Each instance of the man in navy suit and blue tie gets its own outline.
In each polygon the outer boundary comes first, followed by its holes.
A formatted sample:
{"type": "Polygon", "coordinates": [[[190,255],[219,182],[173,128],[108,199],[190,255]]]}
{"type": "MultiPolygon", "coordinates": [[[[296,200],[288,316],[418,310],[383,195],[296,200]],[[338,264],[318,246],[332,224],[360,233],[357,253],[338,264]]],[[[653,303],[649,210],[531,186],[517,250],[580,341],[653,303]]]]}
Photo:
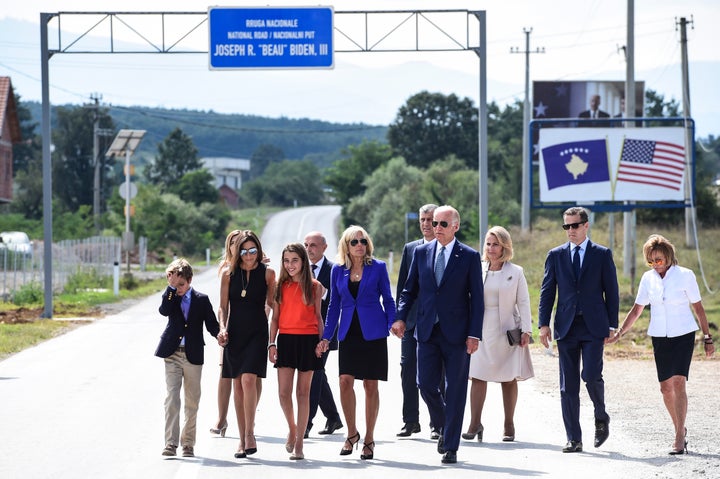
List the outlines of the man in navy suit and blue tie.
{"type": "Polygon", "coordinates": [[[568,441],[562,451],[566,453],[582,452],[582,433],[579,420],[580,408],[579,390],[582,377],[594,406],[595,428],[594,447],[600,447],[609,436],[609,418],[605,406],[603,372],[603,359],[604,343],[618,325],[619,291],[615,266],[611,250],[591,242],[587,236],[589,228],[588,211],[581,207],[573,207],[565,210],[563,228],[567,233],[569,242],[550,250],[546,258],[544,276],[541,286],[539,308],[540,341],[547,348],[551,340],[550,321],[557,294],[554,322],[554,336],[558,348],[562,415],[568,441]],[[582,358],[582,372],[579,366],[582,358]]]}
{"type": "Polygon", "coordinates": [[[402,339],[410,310],[417,301],[417,316],[415,335],[418,342],[417,354],[418,362],[418,384],[421,394],[429,409],[431,422],[442,431],[436,447],[445,465],[456,463],[466,399],[470,355],[476,351],[482,335],[484,304],[480,256],[477,251],[458,241],[455,237],[460,225],[460,215],[454,207],[445,205],[435,209],[432,222],[436,240],[416,247],[407,280],[400,297],[396,319],[392,327],[393,334],[402,339]],[[439,381],[445,370],[445,398],[441,395],[439,381]]]}

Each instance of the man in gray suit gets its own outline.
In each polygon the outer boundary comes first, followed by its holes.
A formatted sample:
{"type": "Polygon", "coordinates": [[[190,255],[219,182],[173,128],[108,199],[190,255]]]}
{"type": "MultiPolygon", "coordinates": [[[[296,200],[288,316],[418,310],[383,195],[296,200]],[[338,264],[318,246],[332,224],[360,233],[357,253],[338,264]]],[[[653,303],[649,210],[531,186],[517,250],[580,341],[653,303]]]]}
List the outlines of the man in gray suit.
{"type": "MultiPolygon", "coordinates": [[[[414,305],[408,315],[405,332],[401,340],[401,380],[403,396],[402,412],[404,424],[397,437],[407,437],[422,430],[419,421],[419,393],[417,385],[417,342],[414,336],[417,311],[417,305],[414,305]]],[[[399,301],[409,270],[415,248],[420,245],[432,241],[435,237],[432,225],[433,213],[438,206],[434,204],[426,204],[419,209],[419,225],[423,238],[405,244],[403,249],[396,291],[396,301],[399,301]]],[[[431,425],[431,439],[435,440],[439,439],[439,430],[431,425]]]]}

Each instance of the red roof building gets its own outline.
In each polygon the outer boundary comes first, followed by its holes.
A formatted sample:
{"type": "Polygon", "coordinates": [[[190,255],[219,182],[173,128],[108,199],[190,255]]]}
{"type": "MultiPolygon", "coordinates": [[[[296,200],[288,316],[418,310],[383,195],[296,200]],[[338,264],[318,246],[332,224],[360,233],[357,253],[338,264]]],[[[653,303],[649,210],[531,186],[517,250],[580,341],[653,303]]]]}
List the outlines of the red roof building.
{"type": "Polygon", "coordinates": [[[0,77],[0,203],[8,203],[12,201],[13,179],[13,156],[12,145],[21,141],[21,135],[14,95],[10,79],[9,77],[0,77]]]}

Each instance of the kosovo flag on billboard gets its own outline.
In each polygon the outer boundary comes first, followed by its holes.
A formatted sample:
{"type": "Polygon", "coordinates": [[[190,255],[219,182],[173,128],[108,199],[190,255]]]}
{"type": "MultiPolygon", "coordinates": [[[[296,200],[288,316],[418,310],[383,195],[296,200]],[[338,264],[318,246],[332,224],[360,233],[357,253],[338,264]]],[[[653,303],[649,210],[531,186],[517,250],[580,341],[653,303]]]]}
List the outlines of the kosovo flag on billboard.
{"type": "Polygon", "coordinates": [[[606,139],[599,140],[587,140],[556,144],[542,149],[544,169],[549,190],[570,185],[604,182],[610,181],[606,139]]]}

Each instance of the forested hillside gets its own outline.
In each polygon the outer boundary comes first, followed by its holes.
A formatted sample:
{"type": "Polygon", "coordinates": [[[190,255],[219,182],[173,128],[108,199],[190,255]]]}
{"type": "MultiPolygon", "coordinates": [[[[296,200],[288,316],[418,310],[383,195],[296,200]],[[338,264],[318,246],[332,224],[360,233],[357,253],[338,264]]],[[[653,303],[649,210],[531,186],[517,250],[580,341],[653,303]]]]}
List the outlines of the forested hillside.
{"type": "MultiPolygon", "coordinates": [[[[146,160],[153,158],[157,152],[157,146],[177,126],[191,137],[201,157],[231,157],[250,158],[259,145],[272,145],[282,150],[288,159],[310,159],[323,169],[340,157],[339,152],[348,146],[361,143],[365,140],[386,141],[387,126],[378,126],[362,124],[339,124],[307,119],[274,118],[237,114],[222,114],[210,111],[176,110],[136,106],[130,107],[100,105],[106,109],[118,128],[148,130],[136,156],[146,160]]],[[[41,104],[37,102],[23,102],[31,112],[34,120],[39,123],[41,118],[41,104]]],[[[52,114],[53,126],[56,115],[52,114]]]]}

